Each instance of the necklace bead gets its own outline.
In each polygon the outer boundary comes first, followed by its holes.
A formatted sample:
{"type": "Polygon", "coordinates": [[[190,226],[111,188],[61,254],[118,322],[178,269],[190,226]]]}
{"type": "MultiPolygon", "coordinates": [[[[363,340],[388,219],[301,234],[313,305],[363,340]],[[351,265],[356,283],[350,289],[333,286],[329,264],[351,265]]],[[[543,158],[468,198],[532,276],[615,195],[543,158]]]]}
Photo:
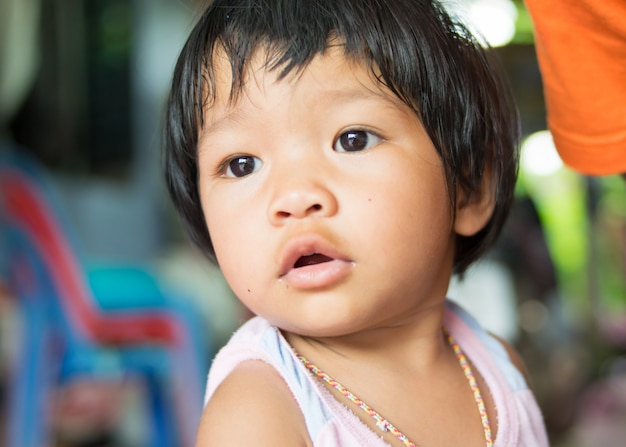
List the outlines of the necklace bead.
{"type": "MultiPolygon", "coordinates": [[[[345,397],[355,404],[376,421],[376,426],[383,432],[389,432],[393,435],[407,447],[418,447],[390,422],[333,378],[312,363],[298,352],[294,350],[296,356],[309,371],[338,391],[345,397]]],[[[482,395],[479,388],[468,360],[453,336],[444,330],[444,332],[457,358],[472,391],[480,416],[487,447],[493,447],[493,442],[492,435],[488,416],[482,395]]]]}

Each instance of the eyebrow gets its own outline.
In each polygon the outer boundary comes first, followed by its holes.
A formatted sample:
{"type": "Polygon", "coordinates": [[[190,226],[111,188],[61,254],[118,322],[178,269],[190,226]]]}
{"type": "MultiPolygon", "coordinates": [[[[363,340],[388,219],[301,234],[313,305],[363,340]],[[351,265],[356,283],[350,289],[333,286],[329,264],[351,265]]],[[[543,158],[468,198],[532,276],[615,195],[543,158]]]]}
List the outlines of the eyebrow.
{"type": "MultiPolygon", "coordinates": [[[[375,90],[368,88],[344,88],[332,87],[332,88],[321,90],[324,96],[334,103],[347,100],[356,101],[382,100],[388,106],[398,110],[409,106],[394,94],[390,92],[386,93],[381,90],[375,90]]],[[[206,138],[219,132],[223,129],[228,129],[231,125],[236,124],[254,113],[249,110],[244,110],[240,108],[236,108],[219,117],[208,125],[200,130],[199,144],[206,138]]]]}
{"type": "Polygon", "coordinates": [[[249,112],[240,109],[236,109],[226,113],[222,116],[221,116],[216,120],[212,122],[207,126],[203,126],[200,132],[201,140],[203,135],[209,135],[214,134],[218,132],[223,128],[229,127],[230,123],[235,123],[242,120],[249,112]]]}
{"type": "MultiPolygon", "coordinates": [[[[250,111],[239,109],[235,109],[229,111],[207,124],[201,127],[198,133],[197,149],[200,153],[206,145],[205,141],[215,135],[222,131],[226,131],[230,128],[234,126],[239,122],[244,121],[249,114],[250,116],[250,111]]],[[[205,118],[207,117],[207,113],[205,111],[205,118]]]]}

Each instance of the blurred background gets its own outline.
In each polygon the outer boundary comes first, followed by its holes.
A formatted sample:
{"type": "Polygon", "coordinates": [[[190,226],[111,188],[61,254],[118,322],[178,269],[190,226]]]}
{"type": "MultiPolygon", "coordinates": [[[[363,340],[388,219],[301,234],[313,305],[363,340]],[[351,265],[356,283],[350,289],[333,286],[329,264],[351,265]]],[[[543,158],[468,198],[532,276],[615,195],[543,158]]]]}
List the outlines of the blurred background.
{"type": "MultiPolygon", "coordinates": [[[[220,275],[188,242],[169,203],[161,175],[161,129],[164,103],[175,59],[197,17],[197,0],[0,0],[0,171],[4,176],[0,197],[6,220],[20,225],[3,225],[0,237],[0,447],[53,446],[190,446],[202,401],[204,378],[213,355],[246,316],[220,275]],[[50,247],[42,256],[40,246],[50,247]]],[[[562,165],[548,131],[530,18],[520,0],[457,0],[449,3],[495,47],[508,73],[521,111],[524,140],[516,204],[499,244],[462,279],[454,278],[448,294],[470,309],[487,328],[513,343],[524,357],[554,446],[622,446],[626,437],[626,181],[619,177],[585,177],[562,165]]]]}

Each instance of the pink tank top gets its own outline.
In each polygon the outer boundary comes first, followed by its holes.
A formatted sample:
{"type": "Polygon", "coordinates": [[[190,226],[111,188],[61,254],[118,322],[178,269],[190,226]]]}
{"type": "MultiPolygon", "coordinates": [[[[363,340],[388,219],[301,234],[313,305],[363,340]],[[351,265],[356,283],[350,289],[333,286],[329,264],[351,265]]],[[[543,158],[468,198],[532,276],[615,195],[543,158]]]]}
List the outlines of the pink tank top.
{"type": "MultiPolygon", "coordinates": [[[[233,336],[226,346],[219,351],[209,373],[205,402],[209,400],[219,385],[238,364],[247,360],[262,360],[274,367],[287,383],[301,409],[313,444],[322,447],[389,447],[389,444],[367,426],[345,406],[333,397],[316,377],[311,375],[294,355],[290,347],[279,331],[262,318],[256,317],[244,324],[233,336]]],[[[447,302],[444,324],[486,381],[496,405],[498,417],[498,431],[493,447],[545,447],[549,445],[542,415],[533,395],[521,374],[511,362],[503,346],[478,325],[476,321],[455,303],[447,302]]]]}

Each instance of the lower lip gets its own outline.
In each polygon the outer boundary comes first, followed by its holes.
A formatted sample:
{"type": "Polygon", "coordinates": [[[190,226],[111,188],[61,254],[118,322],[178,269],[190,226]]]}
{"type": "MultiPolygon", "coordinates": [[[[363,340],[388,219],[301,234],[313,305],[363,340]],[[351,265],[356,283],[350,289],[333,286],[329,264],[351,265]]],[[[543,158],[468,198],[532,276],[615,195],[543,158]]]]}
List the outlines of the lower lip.
{"type": "Polygon", "coordinates": [[[337,283],[347,276],[351,271],[353,267],[353,262],[345,261],[335,259],[331,261],[313,265],[297,268],[293,268],[280,278],[291,287],[302,289],[317,289],[331,286],[337,283]]]}

